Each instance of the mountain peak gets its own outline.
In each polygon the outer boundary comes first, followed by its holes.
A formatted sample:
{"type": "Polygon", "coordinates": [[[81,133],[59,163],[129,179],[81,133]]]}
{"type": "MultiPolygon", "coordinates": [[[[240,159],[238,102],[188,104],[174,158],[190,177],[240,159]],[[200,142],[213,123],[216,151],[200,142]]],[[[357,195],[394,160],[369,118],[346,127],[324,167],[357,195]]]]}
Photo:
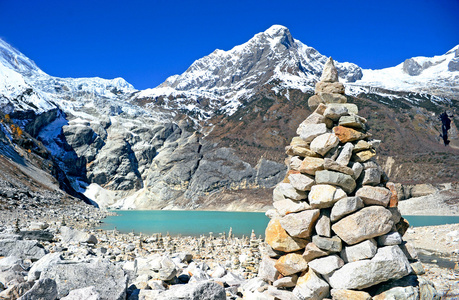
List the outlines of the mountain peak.
{"type": "Polygon", "coordinates": [[[264,34],[272,36],[282,36],[288,34],[290,35],[289,29],[287,27],[280,25],[273,25],[265,31],[264,30],[264,34]]]}

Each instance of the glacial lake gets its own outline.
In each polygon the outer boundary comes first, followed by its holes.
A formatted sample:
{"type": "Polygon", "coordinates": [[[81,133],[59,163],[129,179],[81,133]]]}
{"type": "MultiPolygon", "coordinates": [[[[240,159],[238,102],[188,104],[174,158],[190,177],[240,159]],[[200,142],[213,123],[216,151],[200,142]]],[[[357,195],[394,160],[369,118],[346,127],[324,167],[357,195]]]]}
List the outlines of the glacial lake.
{"type": "MultiPolygon", "coordinates": [[[[264,213],[256,212],[237,212],[215,211],[187,211],[165,210],[115,210],[116,216],[110,216],[104,219],[103,222],[99,228],[106,230],[112,230],[116,227],[118,231],[125,233],[133,232],[137,234],[141,233],[146,234],[161,233],[164,235],[168,233],[173,236],[183,235],[184,236],[191,236],[208,235],[211,231],[215,237],[224,232],[227,234],[231,226],[234,235],[239,237],[246,236],[251,236],[252,228],[257,236],[262,235],[264,238],[264,233],[269,220],[264,213]]],[[[459,223],[459,216],[404,216],[413,227],[438,225],[459,223]]]]}

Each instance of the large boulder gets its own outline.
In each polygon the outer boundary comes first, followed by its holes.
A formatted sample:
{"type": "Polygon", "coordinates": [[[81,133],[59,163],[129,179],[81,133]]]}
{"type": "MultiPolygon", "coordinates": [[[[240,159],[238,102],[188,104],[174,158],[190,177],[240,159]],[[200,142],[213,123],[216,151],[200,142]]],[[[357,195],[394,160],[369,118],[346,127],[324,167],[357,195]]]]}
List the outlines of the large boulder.
{"type": "Polygon", "coordinates": [[[86,232],[75,229],[65,226],[61,226],[60,230],[61,236],[61,241],[64,243],[80,243],[97,244],[97,238],[93,235],[86,232]]]}
{"type": "Polygon", "coordinates": [[[305,247],[308,242],[308,240],[300,238],[295,238],[289,235],[286,230],[282,228],[279,218],[274,218],[269,222],[265,231],[266,241],[274,250],[286,252],[292,252],[300,250],[305,248],[305,247]]]}
{"type": "Polygon", "coordinates": [[[35,283],[30,290],[29,290],[21,297],[17,300],[36,300],[41,299],[52,300],[57,299],[58,294],[56,282],[50,278],[44,278],[46,279],[41,279],[36,282],[35,283]]]}
{"type": "Polygon", "coordinates": [[[33,261],[36,261],[46,255],[46,251],[41,244],[36,241],[30,240],[21,240],[5,239],[0,241],[0,256],[14,256],[23,259],[29,259],[33,261]]]}

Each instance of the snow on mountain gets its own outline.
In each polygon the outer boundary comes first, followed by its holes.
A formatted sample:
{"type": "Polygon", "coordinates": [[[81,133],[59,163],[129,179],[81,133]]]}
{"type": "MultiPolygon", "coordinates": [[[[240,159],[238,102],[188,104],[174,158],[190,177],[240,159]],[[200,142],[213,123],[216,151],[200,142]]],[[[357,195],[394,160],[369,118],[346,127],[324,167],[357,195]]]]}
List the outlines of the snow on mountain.
{"type": "Polygon", "coordinates": [[[356,95],[362,92],[368,92],[375,88],[381,88],[386,90],[423,93],[441,97],[446,97],[459,100],[459,45],[442,55],[431,57],[426,57],[420,56],[407,59],[402,63],[397,66],[378,70],[364,69],[362,78],[353,83],[347,83],[347,92],[356,95]]]}
{"type": "MultiPolygon", "coordinates": [[[[134,101],[143,102],[144,98],[151,101],[146,107],[162,106],[164,108],[169,108],[184,110],[198,115],[201,119],[212,115],[218,111],[231,115],[237,110],[243,100],[247,100],[256,93],[258,88],[269,83],[274,83],[279,90],[298,89],[304,92],[313,91],[314,83],[318,81],[327,58],[316,50],[294,39],[286,27],[278,25],[274,25],[264,32],[257,34],[247,42],[228,51],[216,50],[207,56],[197,60],[182,74],[169,77],[166,81],[156,88],[144,90],[136,95],[134,101]]],[[[342,82],[354,81],[361,78],[361,69],[353,63],[336,63],[342,82]]]]}

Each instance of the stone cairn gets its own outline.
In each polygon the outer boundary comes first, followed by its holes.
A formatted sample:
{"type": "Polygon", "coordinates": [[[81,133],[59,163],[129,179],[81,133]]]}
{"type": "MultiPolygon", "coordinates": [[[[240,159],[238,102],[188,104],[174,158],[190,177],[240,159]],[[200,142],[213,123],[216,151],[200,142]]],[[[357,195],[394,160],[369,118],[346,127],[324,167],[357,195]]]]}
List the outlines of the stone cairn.
{"type": "Polygon", "coordinates": [[[268,245],[268,255],[264,256],[260,265],[259,277],[273,285],[265,292],[278,299],[321,299],[329,297],[335,299],[379,299],[387,299],[380,290],[383,282],[397,285],[396,280],[414,280],[419,283],[403,287],[398,293],[424,295],[434,293],[433,287],[426,283],[422,289],[416,275],[424,272],[412,247],[401,239],[409,225],[402,217],[397,207],[397,195],[394,184],[389,182],[387,176],[373,159],[380,141],[371,139],[371,134],[366,131],[366,119],[358,115],[358,106],[347,102],[344,86],[338,82],[338,74],[331,57],[326,64],[320,81],[316,84],[315,95],[310,98],[308,104],[316,110],[298,126],[297,135],[286,148],[289,170],[284,181],[278,184],[273,192],[273,209],[266,213],[271,219],[266,229],[266,241],[268,245]],[[376,298],[375,293],[383,296],[376,298]]]}

